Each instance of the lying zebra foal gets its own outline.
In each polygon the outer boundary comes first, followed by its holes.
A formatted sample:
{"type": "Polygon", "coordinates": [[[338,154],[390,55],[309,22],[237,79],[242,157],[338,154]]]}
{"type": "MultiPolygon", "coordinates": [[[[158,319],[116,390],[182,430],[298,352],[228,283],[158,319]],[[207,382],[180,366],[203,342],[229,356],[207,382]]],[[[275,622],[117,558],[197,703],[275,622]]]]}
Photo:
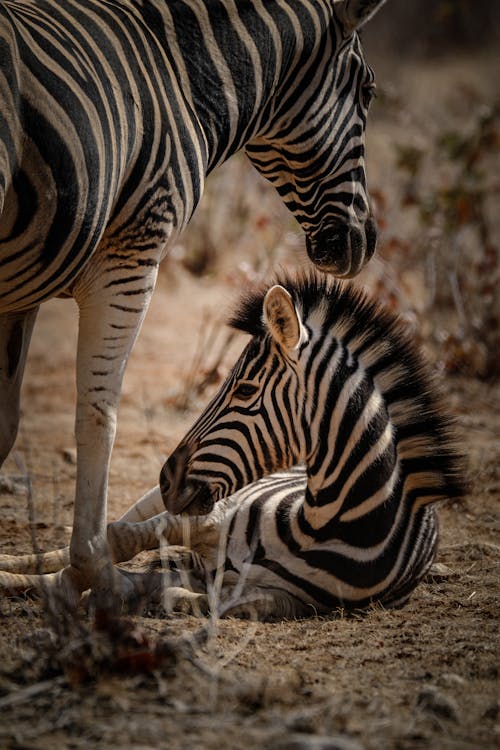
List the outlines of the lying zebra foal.
{"type": "MultiPolygon", "coordinates": [[[[256,614],[259,618],[298,617],[340,609],[361,609],[376,601],[386,607],[402,606],[433,562],[438,534],[435,501],[462,495],[460,462],[454,448],[451,422],[442,409],[440,395],[422,359],[399,320],[352,287],[313,274],[295,279],[284,276],[268,289],[259,289],[243,298],[230,323],[252,337],[221,389],[164,465],[159,484],[107,529],[114,562],[129,559],[140,550],[158,547],[160,538],[170,545],[189,545],[189,571],[180,564],[172,587],[165,589],[165,598],[172,606],[199,605],[204,612],[218,598],[218,614],[256,614]]],[[[151,572],[147,585],[164,579],[160,574],[151,572]]]]}

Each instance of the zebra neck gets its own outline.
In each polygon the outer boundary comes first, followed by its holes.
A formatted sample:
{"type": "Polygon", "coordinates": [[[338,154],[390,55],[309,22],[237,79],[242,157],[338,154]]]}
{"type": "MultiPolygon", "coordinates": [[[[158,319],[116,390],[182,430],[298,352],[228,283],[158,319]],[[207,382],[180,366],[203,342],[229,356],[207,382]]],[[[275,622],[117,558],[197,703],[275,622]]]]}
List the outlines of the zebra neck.
{"type": "Polygon", "coordinates": [[[333,406],[329,420],[324,420],[316,438],[317,446],[307,465],[308,480],[302,516],[312,529],[317,530],[337,522],[350,523],[373,512],[379,514],[384,507],[391,514],[390,506],[397,502],[396,496],[402,490],[399,486],[400,466],[396,444],[396,431],[382,394],[368,374],[352,360],[349,364],[349,375],[344,371],[345,381],[339,385],[334,377],[323,400],[333,406]]]}
{"type": "Polygon", "coordinates": [[[314,67],[314,57],[320,54],[322,37],[331,31],[322,2],[294,3],[272,0],[264,4],[224,2],[212,5],[191,0],[174,8],[165,2],[157,3],[169,33],[164,38],[175,39],[175,46],[168,50],[176,72],[177,83],[206,139],[207,159],[207,174],[260,133],[264,127],[273,128],[273,121],[279,113],[279,97],[287,98],[296,85],[296,71],[305,65],[314,67]]]}
{"type": "Polygon", "coordinates": [[[349,491],[336,494],[331,487],[325,487],[314,495],[307,486],[303,503],[298,511],[299,522],[302,533],[318,542],[328,541],[336,538],[353,545],[363,545],[365,539],[367,544],[377,543],[375,531],[382,537],[392,528],[404,509],[404,505],[401,501],[403,494],[403,485],[399,462],[395,461],[392,465],[389,461],[381,470],[378,485],[371,491],[363,485],[363,478],[359,476],[349,491]],[[356,487],[356,482],[361,482],[361,486],[356,487]]]}

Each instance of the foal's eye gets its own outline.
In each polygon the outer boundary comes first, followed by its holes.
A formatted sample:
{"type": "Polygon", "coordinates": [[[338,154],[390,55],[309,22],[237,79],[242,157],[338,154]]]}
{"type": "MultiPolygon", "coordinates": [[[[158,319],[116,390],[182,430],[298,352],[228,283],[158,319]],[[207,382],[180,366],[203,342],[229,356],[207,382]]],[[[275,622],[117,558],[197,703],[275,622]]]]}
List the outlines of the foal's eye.
{"type": "Polygon", "coordinates": [[[258,386],[252,383],[248,382],[240,382],[236,387],[233,393],[234,396],[243,400],[247,400],[253,397],[258,390],[258,386]]]}

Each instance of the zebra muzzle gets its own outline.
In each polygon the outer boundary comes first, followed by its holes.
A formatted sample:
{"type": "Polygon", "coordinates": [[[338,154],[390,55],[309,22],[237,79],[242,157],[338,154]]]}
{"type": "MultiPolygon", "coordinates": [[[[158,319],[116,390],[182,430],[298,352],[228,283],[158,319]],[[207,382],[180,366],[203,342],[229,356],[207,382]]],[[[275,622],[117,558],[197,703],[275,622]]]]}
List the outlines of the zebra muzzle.
{"type": "Polygon", "coordinates": [[[375,220],[370,216],[361,227],[345,224],[334,225],[322,229],[312,237],[307,237],[306,244],[308,255],[311,260],[320,270],[331,273],[337,276],[347,278],[357,275],[364,265],[372,256],[375,250],[377,239],[377,229],[375,220]]]}
{"type": "Polygon", "coordinates": [[[187,463],[182,447],[170,457],[161,470],[159,483],[162,497],[166,510],[173,514],[185,513],[191,515],[206,515],[213,509],[214,503],[209,483],[205,480],[189,477],[187,470],[187,463]]]}

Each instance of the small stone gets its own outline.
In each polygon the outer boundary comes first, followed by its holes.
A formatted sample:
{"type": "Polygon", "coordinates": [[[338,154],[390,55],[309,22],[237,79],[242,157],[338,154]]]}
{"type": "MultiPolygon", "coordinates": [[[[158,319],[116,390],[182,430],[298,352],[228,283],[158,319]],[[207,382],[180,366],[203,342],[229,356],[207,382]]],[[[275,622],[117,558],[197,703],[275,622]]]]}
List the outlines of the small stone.
{"type": "Polygon", "coordinates": [[[434,686],[430,686],[423,689],[419,694],[417,698],[417,703],[418,707],[425,711],[444,718],[457,722],[459,713],[457,704],[454,700],[440,692],[434,686]]]}
{"type": "Polygon", "coordinates": [[[26,480],[22,477],[14,477],[0,476],[0,492],[13,495],[20,495],[26,493],[26,480]]]}
{"type": "Polygon", "coordinates": [[[460,577],[457,573],[447,566],[442,563],[434,563],[431,567],[426,576],[424,580],[429,583],[438,582],[442,582],[448,580],[454,579],[460,577]]]}
{"type": "Polygon", "coordinates": [[[77,460],[76,455],[76,450],[72,448],[62,449],[62,454],[63,460],[67,463],[71,465],[76,465],[77,460]]]}

